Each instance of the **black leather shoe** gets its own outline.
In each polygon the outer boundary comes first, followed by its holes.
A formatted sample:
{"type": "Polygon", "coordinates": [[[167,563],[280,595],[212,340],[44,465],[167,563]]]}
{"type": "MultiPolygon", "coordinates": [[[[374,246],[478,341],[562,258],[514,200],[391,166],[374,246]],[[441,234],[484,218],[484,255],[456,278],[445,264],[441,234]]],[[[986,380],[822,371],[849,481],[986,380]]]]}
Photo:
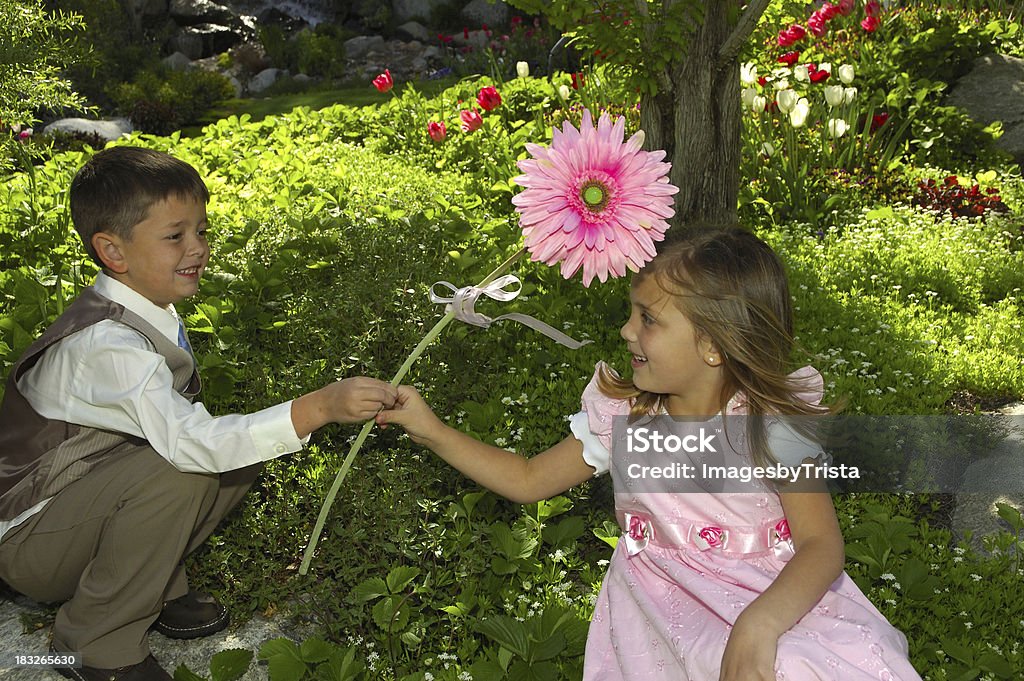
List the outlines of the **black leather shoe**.
{"type": "Polygon", "coordinates": [[[173,681],[173,677],[161,667],[151,654],[138,664],[114,669],[108,669],[88,667],[72,668],[55,668],[54,670],[62,676],[75,681],[173,681]]]}
{"type": "Polygon", "coordinates": [[[227,610],[211,596],[197,591],[191,591],[184,596],[164,604],[164,608],[153,626],[155,630],[170,638],[181,639],[192,639],[211,635],[225,629],[229,623],[227,610]]]}

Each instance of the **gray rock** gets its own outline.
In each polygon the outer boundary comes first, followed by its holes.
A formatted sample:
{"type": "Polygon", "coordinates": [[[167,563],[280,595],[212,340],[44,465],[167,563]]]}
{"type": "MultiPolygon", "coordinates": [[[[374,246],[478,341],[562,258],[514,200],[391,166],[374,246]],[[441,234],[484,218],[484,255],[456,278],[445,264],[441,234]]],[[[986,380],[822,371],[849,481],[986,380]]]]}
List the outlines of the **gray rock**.
{"type": "Polygon", "coordinates": [[[461,10],[461,16],[472,25],[486,25],[490,28],[506,24],[509,19],[509,7],[500,0],[473,0],[461,10]]]}
{"type": "Polygon", "coordinates": [[[425,43],[429,42],[434,38],[429,30],[419,22],[414,21],[410,21],[404,23],[396,28],[396,36],[403,39],[410,40],[416,40],[425,43]]]}
{"type": "Polygon", "coordinates": [[[432,13],[434,9],[446,4],[447,0],[392,0],[392,8],[394,19],[397,23],[403,23],[412,20],[417,20],[423,22],[429,22],[432,13]]]}
{"type": "Polygon", "coordinates": [[[107,142],[118,139],[132,132],[134,128],[130,122],[124,118],[109,120],[92,120],[80,118],[66,118],[54,121],[45,127],[43,132],[48,135],[57,132],[73,134],[93,134],[97,135],[107,142]]]}
{"type": "MultiPolygon", "coordinates": [[[[218,652],[229,649],[247,649],[254,653],[253,662],[241,681],[267,681],[269,677],[266,666],[255,659],[255,654],[266,641],[283,637],[299,642],[314,635],[313,628],[294,624],[283,617],[278,616],[270,619],[257,616],[237,629],[229,629],[209,637],[185,641],[170,639],[156,633],[150,633],[148,640],[153,656],[172,674],[182,663],[202,677],[209,677],[209,660],[218,652]]],[[[34,619],[48,619],[40,614],[41,606],[24,597],[18,596],[11,600],[0,599],[0,661],[0,681],[58,681],[62,677],[55,672],[34,668],[18,668],[9,666],[15,654],[45,654],[48,649],[50,633],[47,627],[25,634],[21,620],[23,615],[30,615],[34,619]]]]}
{"type": "Polygon", "coordinates": [[[248,83],[248,90],[252,93],[258,93],[264,91],[280,78],[287,75],[287,71],[275,68],[267,68],[255,75],[248,83]]]}
{"type": "Polygon", "coordinates": [[[953,518],[953,530],[957,536],[962,537],[969,531],[977,548],[981,548],[981,536],[1010,529],[997,514],[996,503],[1006,503],[1024,512],[1024,492],[1021,488],[1024,480],[1024,409],[1024,403],[1018,403],[1001,409],[999,413],[1008,417],[1007,423],[1014,427],[1007,438],[994,453],[968,467],[962,479],[953,518]],[[962,490],[983,490],[966,492],[962,490]]]}
{"type": "Polygon", "coordinates": [[[976,60],[973,69],[956,83],[946,100],[948,104],[965,109],[974,121],[987,125],[997,120],[1003,123],[1004,135],[995,143],[998,147],[1009,153],[1019,162],[1024,162],[1024,59],[1003,55],[994,54],[980,57],[976,60]]]}
{"type": "Polygon", "coordinates": [[[185,54],[179,51],[177,51],[162,60],[163,64],[164,64],[173,70],[180,71],[185,70],[192,66],[192,60],[185,54]]]}
{"type": "Polygon", "coordinates": [[[169,13],[172,19],[180,25],[194,25],[211,23],[232,24],[237,20],[237,14],[228,7],[206,0],[170,0],[169,13]]]}
{"type": "Polygon", "coordinates": [[[346,59],[358,59],[369,53],[372,49],[382,47],[384,43],[384,37],[377,35],[371,36],[357,36],[345,41],[344,46],[346,59]]]}
{"type": "Polygon", "coordinates": [[[215,24],[200,24],[193,26],[184,26],[172,35],[169,41],[169,49],[182,53],[192,60],[199,59],[219,54],[244,41],[244,36],[231,27],[215,24]]]}

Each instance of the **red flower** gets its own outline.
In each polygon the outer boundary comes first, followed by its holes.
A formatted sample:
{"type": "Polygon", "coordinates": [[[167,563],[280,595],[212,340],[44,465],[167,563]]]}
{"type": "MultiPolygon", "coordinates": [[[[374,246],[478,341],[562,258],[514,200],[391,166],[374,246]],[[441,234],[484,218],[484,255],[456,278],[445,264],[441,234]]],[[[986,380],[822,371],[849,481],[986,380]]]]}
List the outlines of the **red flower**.
{"type": "Polygon", "coordinates": [[[823,37],[827,31],[826,21],[823,15],[818,12],[812,14],[807,23],[808,30],[817,37],[823,37]]]}
{"type": "Polygon", "coordinates": [[[446,138],[447,132],[445,122],[436,122],[430,121],[427,126],[427,130],[430,137],[434,142],[441,142],[446,138]]]}
{"type": "Polygon", "coordinates": [[[839,0],[838,9],[841,14],[845,16],[850,14],[853,11],[855,4],[854,0],[839,0]]]}
{"type": "Polygon", "coordinates": [[[390,69],[386,69],[385,72],[376,77],[372,82],[374,86],[379,92],[384,93],[388,92],[393,88],[394,82],[389,70],[390,69]]]}
{"type": "Polygon", "coordinates": [[[859,23],[865,32],[872,33],[877,29],[880,24],[880,20],[874,16],[867,16],[859,23]]]}
{"type": "Polygon", "coordinates": [[[780,63],[782,63],[788,66],[792,66],[799,60],[800,52],[798,51],[790,51],[781,55],[777,60],[780,63]]]}
{"type": "Polygon", "coordinates": [[[830,20],[840,13],[840,8],[826,1],[818,11],[826,21],[830,20]]]}
{"type": "Polygon", "coordinates": [[[757,83],[761,86],[764,87],[767,83],[768,81],[766,76],[761,76],[757,79],[757,83]]]}
{"type": "Polygon", "coordinates": [[[477,96],[477,102],[484,111],[491,111],[501,105],[502,99],[500,94],[492,85],[481,88],[477,96]]]}
{"type": "Polygon", "coordinates": [[[779,35],[777,41],[779,46],[788,47],[806,36],[806,30],[798,24],[793,24],[788,28],[783,30],[779,35]]]}
{"type": "Polygon", "coordinates": [[[886,124],[889,118],[889,114],[886,112],[881,112],[883,113],[873,115],[870,130],[873,134],[875,132],[886,124]]]}
{"type": "Polygon", "coordinates": [[[575,72],[571,74],[571,85],[573,89],[577,90],[584,85],[584,77],[582,73],[577,73],[575,72]]]}
{"type": "Polygon", "coordinates": [[[468,40],[469,38],[469,32],[468,27],[464,27],[463,31],[464,37],[464,39],[468,40]]]}
{"type": "Polygon", "coordinates": [[[812,83],[818,83],[822,82],[826,80],[830,77],[830,71],[814,68],[813,73],[809,67],[809,77],[812,83]]]}
{"type": "Polygon", "coordinates": [[[482,126],[483,122],[482,118],[478,112],[473,109],[465,109],[460,112],[461,125],[461,129],[463,132],[470,133],[478,129],[482,126]]]}
{"type": "Polygon", "coordinates": [[[865,3],[865,8],[864,6],[865,14],[869,17],[878,17],[881,12],[881,7],[880,3],[876,0],[870,0],[865,3]]]}
{"type": "Polygon", "coordinates": [[[784,541],[790,539],[791,534],[787,519],[783,518],[774,527],[775,534],[779,541],[784,541]]]}

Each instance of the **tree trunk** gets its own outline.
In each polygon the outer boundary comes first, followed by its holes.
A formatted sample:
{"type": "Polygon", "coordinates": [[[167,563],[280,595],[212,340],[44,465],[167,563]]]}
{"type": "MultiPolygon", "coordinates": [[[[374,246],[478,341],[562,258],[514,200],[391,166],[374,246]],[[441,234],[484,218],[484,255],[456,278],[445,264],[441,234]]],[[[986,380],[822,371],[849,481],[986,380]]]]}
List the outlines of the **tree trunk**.
{"type": "Polygon", "coordinates": [[[736,223],[741,143],[741,111],[738,66],[735,55],[722,55],[721,51],[734,29],[728,20],[731,2],[706,2],[704,20],[694,33],[685,57],[675,63],[666,74],[668,82],[662,82],[656,95],[643,95],[641,99],[641,126],[646,132],[645,148],[666,150],[666,160],[672,163],[670,181],[681,189],[676,198],[676,212],[667,239],[689,227],[722,225],[736,223]]]}

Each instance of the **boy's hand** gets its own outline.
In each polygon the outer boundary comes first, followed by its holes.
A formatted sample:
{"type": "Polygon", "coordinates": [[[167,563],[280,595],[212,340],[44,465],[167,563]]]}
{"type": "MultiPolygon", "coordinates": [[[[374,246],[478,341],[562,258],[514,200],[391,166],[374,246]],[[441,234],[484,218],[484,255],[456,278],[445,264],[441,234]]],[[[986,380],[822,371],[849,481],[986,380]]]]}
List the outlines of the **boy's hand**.
{"type": "Polygon", "coordinates": [[[377,414],[376,421],[383,428],[392,423],[402,426],[408,433],[411,439],[418,444],[429,446],[432,441],[437,439],[437,434],[447,426],[436,416],[414,388],[402,384],[398,389],[398,395],[393,409],[386,409],[377,414]]]}
{"type": "Polygon", "coordinates": [[[372,378],[359,376],[340,380],[326,386],[322,390],[328,417],[332,421],[338,423],[352,423],[365,421],[374,417],[380,410],[394,405],[398,395],[396,388],[385,382],[372,378]]]}

